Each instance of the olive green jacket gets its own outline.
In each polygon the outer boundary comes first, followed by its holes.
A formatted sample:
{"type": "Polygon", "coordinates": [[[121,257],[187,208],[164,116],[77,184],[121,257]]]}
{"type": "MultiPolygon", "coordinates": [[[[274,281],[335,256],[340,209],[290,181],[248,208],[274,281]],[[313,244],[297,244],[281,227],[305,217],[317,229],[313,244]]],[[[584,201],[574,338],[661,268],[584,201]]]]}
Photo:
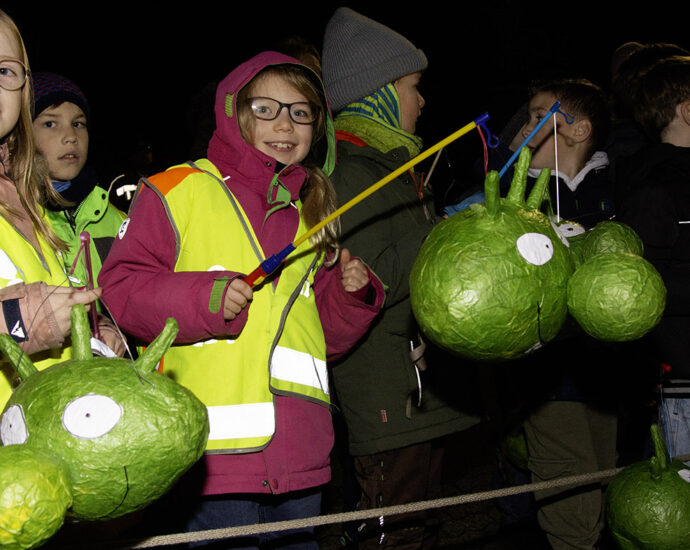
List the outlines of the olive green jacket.
{"type": "MultiPolygon", "coordinates": [[[[441,357],[435,363],[427,356],[428,369],[420,374],[422,393],[421,406],[418,406],[418,377],[409,355],[411,340],[418,341],[418,331],[411,309],[409,297],[409,276],[415,257],[433,222],[427,219],[412,177],[409,173],[391,182],[341,216],[342,242],[353,254],[362,258],[388,287],[383,312],[373,324],[370,331],[344,359],[333,365],[334,384],[339,404],[348,426],[350,451],[353,455],[372,454],[426,441],[470,427],[478,422],[478,418],[462,411],[465,404],[460,392],[467,388],[478,394],[475,387],[469,388],[464,375],[473,373],[468,369],[458,369],[459,360],[433,351],[441,357]]],[[[409,160],[409,152],[402,146],[384,154],[371,147],[357,145],[347,141],[339,141],[336,168],[331,177],[341,205],[409,160]]],[[[428,195],[423,199],[430,213],[434,207],[428,195]]]]}

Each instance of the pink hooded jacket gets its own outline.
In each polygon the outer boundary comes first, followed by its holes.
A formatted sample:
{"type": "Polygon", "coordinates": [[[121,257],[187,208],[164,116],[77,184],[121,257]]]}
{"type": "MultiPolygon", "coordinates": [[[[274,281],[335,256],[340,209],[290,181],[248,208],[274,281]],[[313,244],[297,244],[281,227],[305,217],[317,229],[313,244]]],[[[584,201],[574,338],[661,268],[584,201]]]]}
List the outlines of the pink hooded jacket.
{"type": "MultiPolygon", "coordinates": [[[[115,241],[99,277],[104,301],[124,330],[145,341],[151,341],[158,333],[167,317],[176,317],[180,327],[177,343],[186,343],[238,334],[251,313],[251,304],[232,322],[225,321],[222,311],[213,315],[209,310],[209,298],[214,281],[220,276],[237,277],[237,272],[175,272],[175,236],[160,199],[147,187],[143,187],[132,208],[126,228],[115,241]]],[[[239,493],[281,493],[315,487],[330,480],[329,454],[334,441],[330,411],[323,406],[293,397],[275,396],[276,432],[268,446],[260,452],[228,455],[205,455],[207,474],[204,494],[239,493]]],[[[279,179],[295,201],[307,175],[300,165],[276,166],[276,161],[242,140],[235,116],[226,116],[226,98],[232,97],[232,113],[236,113],[236,93],[266,66],[285,63],[299,64],[298,60],[273,52],[264,52],[237,67],[218,86],[215,108],[217,127],[208,147],[208,158],[220,171],[227,185],[242,206],[263,249],[271,254],[280,251],[297,236],[298,210],[290,205],[265,216],[270,209],[267,198],[276,170],[280,171],[279,179]]],[[[354,293],[346,292],[342,286],[340,266],[321,268],[315,278],[313,289],[326,340],[328,359],[344,355],[366,331],[382,305],[384,293],[381,283],[370,274],[370,285],[354,293]],[[367,304],[364,299],[371,286],[377,295],[373,304],[367,304]]],[[[334,140],[327,140],[326,158],[313,160],[333,166],[334,140]]]]}

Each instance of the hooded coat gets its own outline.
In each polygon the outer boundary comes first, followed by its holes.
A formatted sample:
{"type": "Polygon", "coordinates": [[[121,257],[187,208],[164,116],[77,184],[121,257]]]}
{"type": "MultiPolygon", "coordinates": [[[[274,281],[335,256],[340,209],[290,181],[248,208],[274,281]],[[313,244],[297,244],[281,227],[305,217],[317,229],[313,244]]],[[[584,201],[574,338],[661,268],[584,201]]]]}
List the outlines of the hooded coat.
{"type": "MultiPolygon", "coordinates": [[[[234,278],[241,275],[235,271],[175,272],[175,234],[159,196],[147,186],[142,188],[132,208],[129,220],[119,234],[99,278],[104,290],[104,300],[123,329],[146,341],[151,341],[167,317],[176,317],[180,327],[176,343],[190,343],[240,334],[251,311],[251,304],[233,321],[224,320],[222,310],[213,314],[209,305],[214,285],[220,277],[234,278]]],[[[295,59],[272,52],[265,52],[240,65],[219,84],[215,104],[217,127],[208,147],[208,158],[219,171],[225,184],[241,205],[263,250],[269,253],[279,252],[296,238],[300,212],[292,205],[299,197],[307,174],[300,165],[283,166],[242,139],[236,116],[237,93],[267,66],[279,64],[299,64],[295,59]],[[277,178],[289,192],[292,203],[272,212],[267,197],[275,188],[277,178]]],[[[269,444],[257,453],[209,455],[205,457],[207,473],[204,494],[239,493],[282,493],[318,486],[330,480],[329,454],[334,440],[329,408],[291,396],[275,395],[275,433],[269,444]]],[[[375,278],[369,278],[377,296],[373,304],[364,302],[369,286],[354,293],[346,292],[342,286],[340,265],[330,268],[322,267],[315,276],[313,290],[325,338],[328,358],[341,356],[362,336],[379,310],[383,299],[383,288],[375,278]]],[[[327,125],[326,147],[311,158],[329,172],[334,162],[334,135],[329,115],[327,125]]],[[[232,258],[219,258],[219,264],[232,266],[232,258]]],[[[229,206],[222,215],[234,215],[229,206]]]]}

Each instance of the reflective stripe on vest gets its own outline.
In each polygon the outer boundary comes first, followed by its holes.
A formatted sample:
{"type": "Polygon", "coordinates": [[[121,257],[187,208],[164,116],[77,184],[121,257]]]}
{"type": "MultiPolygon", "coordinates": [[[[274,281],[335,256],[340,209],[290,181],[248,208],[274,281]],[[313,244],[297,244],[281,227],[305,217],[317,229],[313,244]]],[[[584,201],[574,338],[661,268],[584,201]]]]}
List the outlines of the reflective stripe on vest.
{"type": "Polygon", "coordinates": [[[276,346],[272,358],[272,363],[271,373],[273,378],[319,389],[325,394],[329,394],[327,369],[325,361],[316,358],[309,354],[285,347],[281,346],[276,346]]]}
{"type": "MultiPolygon", "coordinates": [[[[255,289],[246,325],[239,336],[209,340],[185,346],[174,346],[165,354],[164,371],[196,394],[208,408],[211,427],[207,453],[232,453],[256,451],[270,443],[275,427],[274,394],[295,396],[329,406],[328,380],[325,365],[325,341],[311,287],[320,262],[308,243],[303,243],[283,265],[277,285],[269,281],[255,289]]],[[[155,176],[146,182],[161,198],[176,237],[177,253],[175,271],[207,271],[212,270],[250,272],[266,257],[246,216],[214,166],[209,161],[203,160],[194,165],[178,166],[155,176]]],[[[298,234],[306,230],[300,219],[298,234]]]]}
{"type": "Polygon", "coordinates": [[[210,427],[209,440],[217,440],[251,438],[258,435],[270,436],[274,433],[275,423],[273,401],[263,403],[255,403],[239,405],[234,405],[207,407],[210,427]]]}

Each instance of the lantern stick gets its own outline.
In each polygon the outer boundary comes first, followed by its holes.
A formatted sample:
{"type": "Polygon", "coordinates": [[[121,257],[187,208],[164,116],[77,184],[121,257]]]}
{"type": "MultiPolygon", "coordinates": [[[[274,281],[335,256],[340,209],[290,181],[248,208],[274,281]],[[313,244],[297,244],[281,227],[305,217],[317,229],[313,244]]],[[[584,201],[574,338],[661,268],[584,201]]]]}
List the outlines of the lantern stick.
{"type": "Polygon", "coordinates": [[[506,163],[499,173],[499,178],[502,177],[518,156],[520,152],[532,139],[536,134],[544,125],[556,112],[560,112],[564,117],[568,124],[572,124],[574,120],[573,116],[560,110],[561,103],[557,100],[545,115],[530,133],[523,141],[506,163]]]}
{"type": "MultiPolygon", "coordinates": [[[[80,245],[74,260],[69,271],[69,275],[73,274],[75,270],[81,254],[84,253],[84,264],[88,281],[84,281],[88,290],[93,290],[95,286],[93,278],[92,264],[90,246],[90,235],[87,230],[80,233],[80,245]]],[[[94,303],[91,307],[90,312],[90,318],[92,326],[92,331],[93,335],[96,339],[101,340],[101,334],[98,325],[98,313],[94,303]]]]}
{"type": "Polygon", "coordinates": [[[242,279],[252,287],[261,283],[263,279],[277,269],[284,259],[301,244],[329,223],[360,202],[402,174],[444,147],[484,123],[490,118],[487,112],[476,119],[424,151],[360,193],[307,231],[284,249],[266,259],[253,271],[242,279]]]}

